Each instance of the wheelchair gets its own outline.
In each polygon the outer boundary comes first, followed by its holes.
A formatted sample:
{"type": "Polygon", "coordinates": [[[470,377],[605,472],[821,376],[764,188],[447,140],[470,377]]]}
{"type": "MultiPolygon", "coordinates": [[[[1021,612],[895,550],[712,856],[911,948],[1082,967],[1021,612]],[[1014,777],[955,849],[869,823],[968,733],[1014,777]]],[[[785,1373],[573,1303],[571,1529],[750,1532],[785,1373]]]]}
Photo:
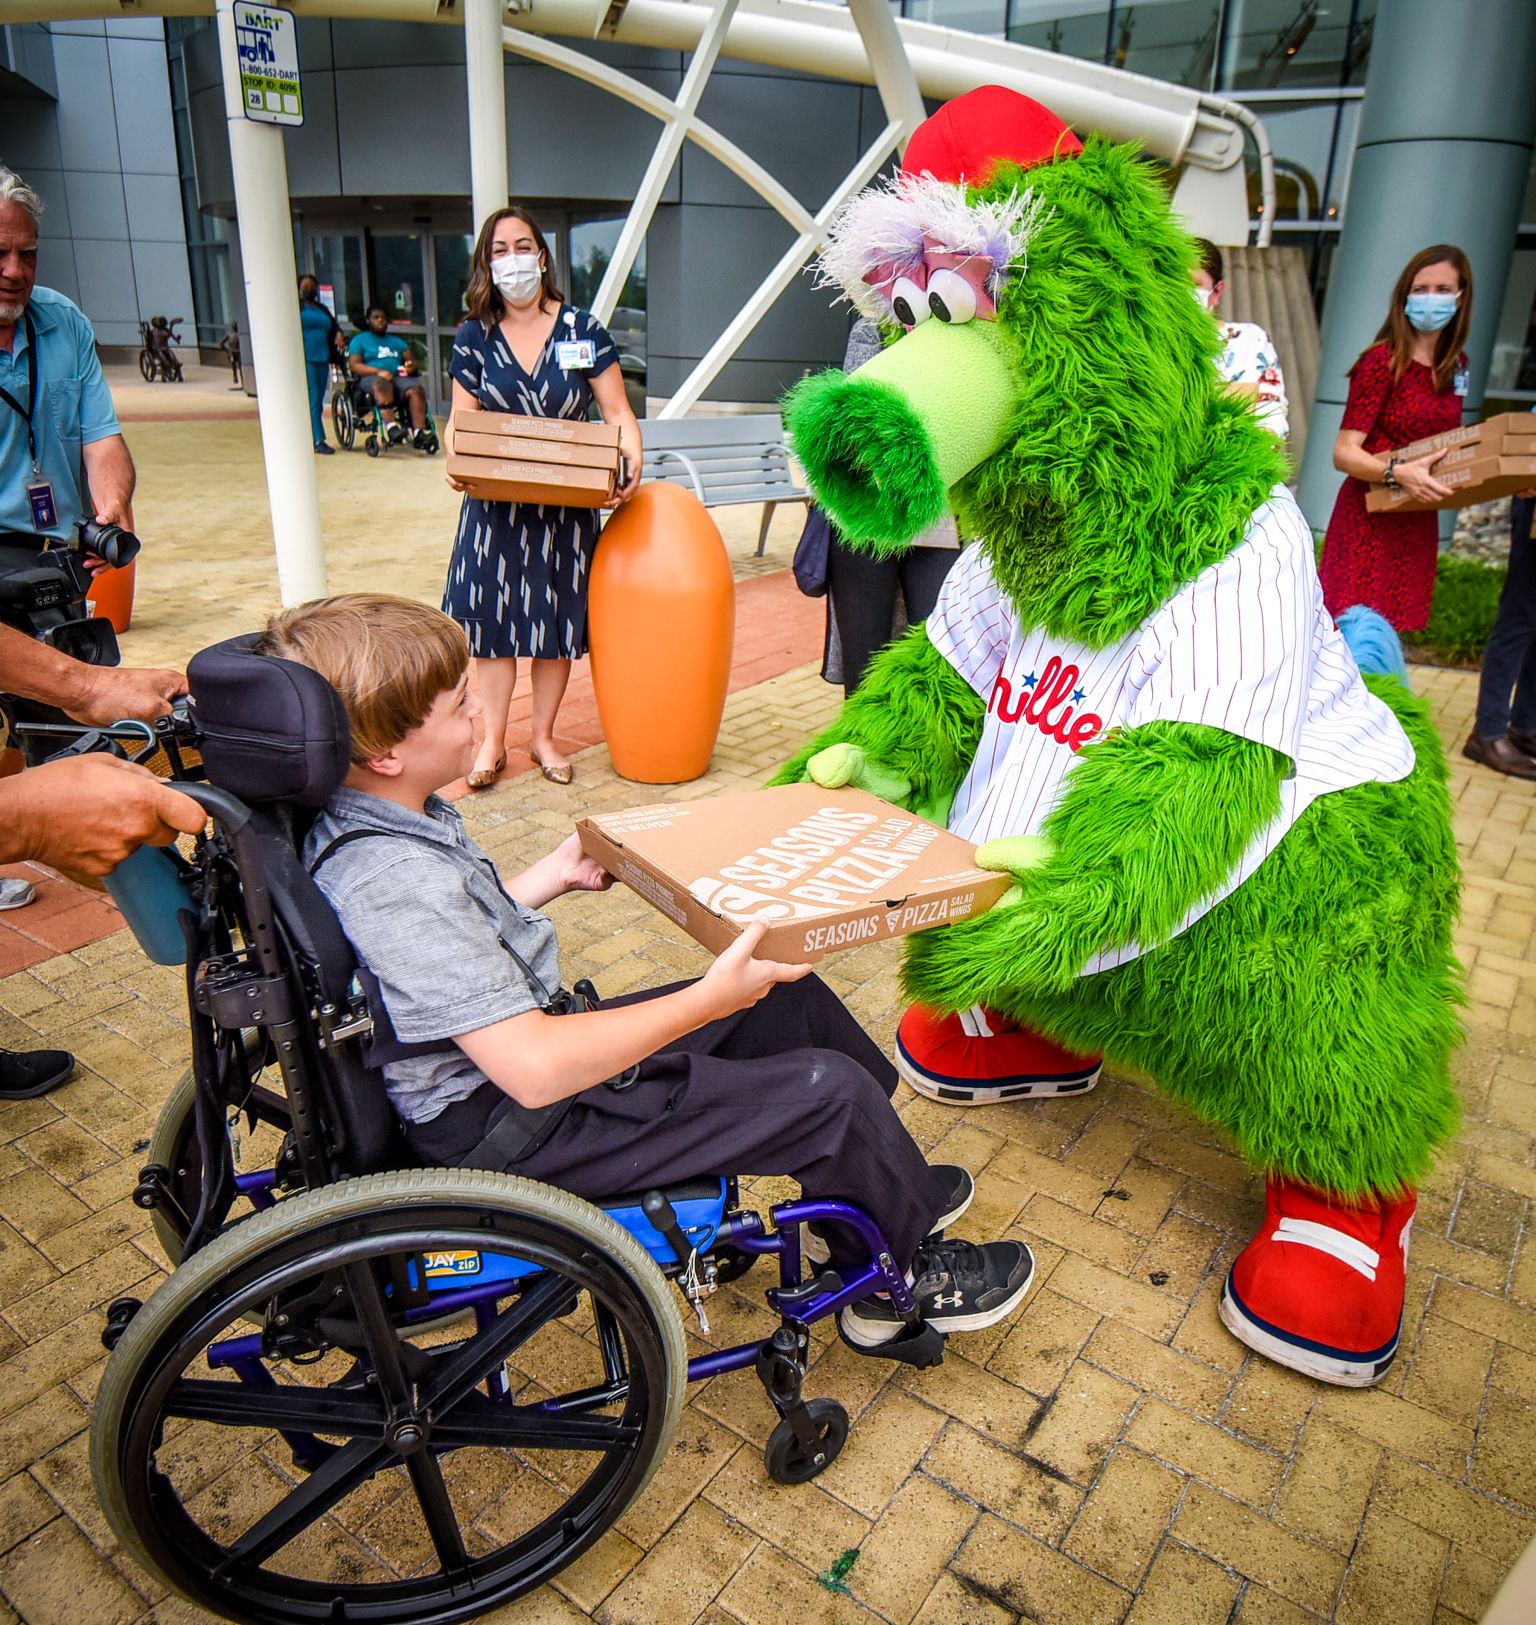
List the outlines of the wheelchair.
{"type": "MultiPolygon", "coordinates": [[[[367,379],[351,377],[342,367],[332,367],[333,387],[330,402],[333,428],[337,440],[344,450],[353,450],[360,434],[367,456],[377,457],[394,446],[410,443],[411,432],[408,422],[408,409],[402,402],[397,408],[397,421],[405,433],[393,438],[367,379]]],[[[432,412],[423,392],[426,414],[419,447],[427,456],[435,456],[441,448],[432,412]]]]}
{"type": "Polygon", "coordinates": [[[924,1367],[943,1359],[944,1335],[925,1323],[877,1225],[860,1209],[827,1199],[778,1202],[765,1218],[742,1207],[733,1171],[671,1187],[618,1194],[600,1206],[516,1175],[414,1164],[367,1051],[372,1022],[347,938],[298,856],[304,831],[349,766],[348,723],[333,689],[308,668],[255,653],[254,634],[203,650],[188,667],[192,700],[157,729],[173,777],[211,816],[189,857],[176,856],[193,1066],[166,1103],[133,1199],[150,1214],[173,1271],[146,1302],[122,1298],[109,1306],[103,1340],[111,1352],[94,1406],[90,1456],[98,1498],[117,1539],[145,1569],[196,1605],[234,1619],[284,1625],[358,1621],[447,1625],[494,1609],[546,1582],[587,1551],[638,1497],[666,1455],[690,1381],[753,1369],[777,1417],[764,1454],[773,1481],[803,1484],[838,1457],[850,1420],[836,1400],[803,1395],[812,1325],[874,1290],[889,1293],[907,1326],[880,1354],[924,1367]],[[777,1281],[764,1295],[777,1324],[767,1337],[688,1356],[685,1304],[707,1338],[709,1296],[763,1257],[777,1257],[777,1281]],[[812,1219],[845,1225],[861,1238],[868,1262],[843,1274],[802,1267],[801,1226],[812,1219]]]}

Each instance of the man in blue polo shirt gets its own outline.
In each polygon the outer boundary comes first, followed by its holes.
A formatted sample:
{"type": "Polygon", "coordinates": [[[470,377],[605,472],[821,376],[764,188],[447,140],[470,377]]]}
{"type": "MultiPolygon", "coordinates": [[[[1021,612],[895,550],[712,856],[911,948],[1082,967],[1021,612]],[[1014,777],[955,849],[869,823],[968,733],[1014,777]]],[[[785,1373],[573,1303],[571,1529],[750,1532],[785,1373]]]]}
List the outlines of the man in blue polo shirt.
{"type": "Polygon", "coordinates": [[[131,528],[135,470],[117,421],[87,319],[68,298],[36,283],[38,229],[42,200],[11,171],[0,166],[0,391],[0,532],[72,538],[79,521],[89,517],[131,528]]]}
{"type": "MultiPolygon", "coordinates": [[[[113,410],[87,319],[69,299],[36,284],[40,198],[13,172],[0,165],[0,536],[71,538],[84,517],[131,527],[134,469],[113,410]]],[[[145,839],[167,841],[177,828],[188,832],[202,822],[198,809],[157,781],[107,757],[81,757],[0,781],[0,861],[42,860],[92,873],[103,873],[145,839]],[[114,833],[108,851],[101,838],[109,827],[114,833]]],[[[164,714],[187,686],[179,672],[87,666],[8,627],[0,627],[0,689],[60,707],[77,719],[94,723],[164,714]]],[[[63,1082],[73,1071],[73,1056],[62,1050],[13,1051],[0,1047],[0,1099],[34,1098],[63,1082]]],[[[32,883],[13,876],[0,880],[0,908],[20,907],[33,899],[32,883]]]]}
{"type": "Polygon", "coordinates": [[[396,408],[402,396],[410,414],[413,442],[419,446],[424,438],[427,413],[424,382],[419,374],[408,338],[388,330],[388,314],[384,306],[375,303],[366,310],[366,328],[354,335],[348,346],[349,368],[353,377],[364,380],[371,389],[389,428],[388,433],[392,444],[404,438],[405,431],[396,408]]]}

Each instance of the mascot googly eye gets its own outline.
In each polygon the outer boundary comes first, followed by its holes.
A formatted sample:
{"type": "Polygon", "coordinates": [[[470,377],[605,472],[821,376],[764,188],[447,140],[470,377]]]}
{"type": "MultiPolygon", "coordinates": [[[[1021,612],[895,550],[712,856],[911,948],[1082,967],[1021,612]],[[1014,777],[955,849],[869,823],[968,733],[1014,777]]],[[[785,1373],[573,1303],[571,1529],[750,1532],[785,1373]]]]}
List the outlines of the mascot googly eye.
{"type": "Polygon", "coordinates": [[[928,295],[909,277],[899,276],[890,284],[887,295],[892,313],[905,329],[910,330],[926,320],[929,314],[928,295]]]}

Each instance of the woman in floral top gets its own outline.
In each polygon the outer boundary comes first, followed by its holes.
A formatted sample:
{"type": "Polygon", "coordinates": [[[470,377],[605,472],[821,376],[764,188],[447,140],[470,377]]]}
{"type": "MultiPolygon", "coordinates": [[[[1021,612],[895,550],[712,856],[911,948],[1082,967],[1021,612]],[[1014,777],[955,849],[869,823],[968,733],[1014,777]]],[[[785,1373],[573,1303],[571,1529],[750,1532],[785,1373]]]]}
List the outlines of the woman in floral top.
{"type": "Polygon", "coordinates": [[[1223,259],[1219,249],[1206,239],[1196,239],[1202,259],[1194,273],[1195,297],[1216,318],[1224,349],[1217,363],[1218,371],[1228,386],[1244,386],[1243,392],[1255,394],[1255,414],[1261,424],[1283,441],[1288,435],[1288,404],[1282,371],[1273,341],[1263,327],[1253,323],[1223,321],[1216,313],[1225,287],[1223,259]]]}

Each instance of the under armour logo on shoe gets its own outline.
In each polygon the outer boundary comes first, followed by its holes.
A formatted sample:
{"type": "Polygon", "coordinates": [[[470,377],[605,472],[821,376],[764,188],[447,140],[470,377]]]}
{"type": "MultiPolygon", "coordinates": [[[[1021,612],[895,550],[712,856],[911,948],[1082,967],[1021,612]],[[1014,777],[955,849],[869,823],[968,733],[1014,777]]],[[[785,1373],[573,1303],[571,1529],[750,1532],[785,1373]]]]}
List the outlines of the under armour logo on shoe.
{"type": "Polygon", "coordinates": [[[940,1294],[933,1299],[934,1308],[959,1307],[963,1300],[963,1295],[958,1290],[951,1294],[940,1294]]]}

